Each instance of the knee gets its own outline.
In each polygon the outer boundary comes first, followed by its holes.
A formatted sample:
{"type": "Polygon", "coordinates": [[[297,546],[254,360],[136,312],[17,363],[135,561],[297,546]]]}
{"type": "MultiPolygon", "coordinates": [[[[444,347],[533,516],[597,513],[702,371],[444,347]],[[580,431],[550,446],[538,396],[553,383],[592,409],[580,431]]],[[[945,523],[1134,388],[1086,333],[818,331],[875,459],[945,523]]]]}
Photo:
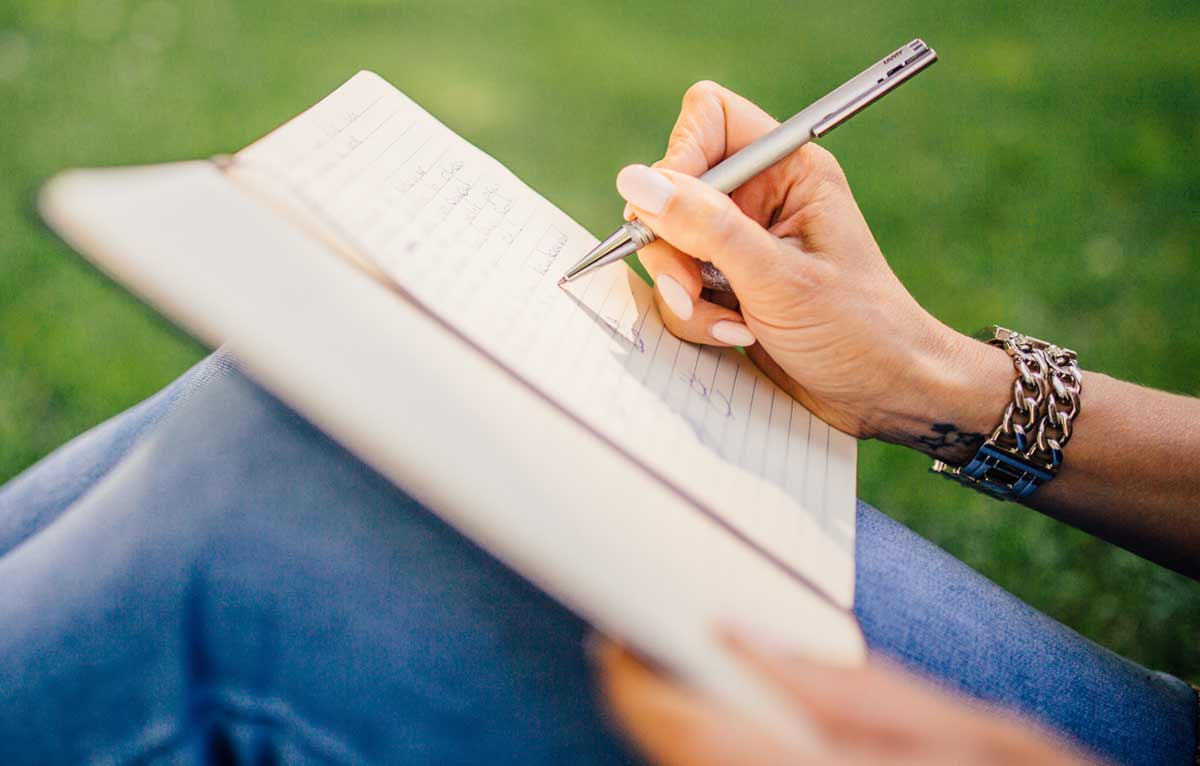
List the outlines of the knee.
{"type": "Polygon", "coordinates": [[[133,568],[141,580],[183,584],[190,607],[204,612],[204,622],[218,630],[233,620],[249,633],[314,612],[318,602],[334,602],[386,554],[390,538],[424,525],[422,509],[264,391],[237,374],[230,373],[188,396],[155,430],[112,478],[112,493],[91,513],[112,527],[107,537],[124,538],[133,568]]]}

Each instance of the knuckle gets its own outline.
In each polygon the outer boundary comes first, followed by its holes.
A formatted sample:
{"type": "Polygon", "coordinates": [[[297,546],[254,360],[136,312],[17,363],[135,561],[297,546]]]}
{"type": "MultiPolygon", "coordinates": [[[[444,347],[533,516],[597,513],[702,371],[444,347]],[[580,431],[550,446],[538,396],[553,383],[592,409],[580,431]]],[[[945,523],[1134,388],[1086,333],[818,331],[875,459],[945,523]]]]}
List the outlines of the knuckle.
{"type": "Polygon", "coordinates": [[[816,143],[811,143],[806,145],[810,157],[810,161],[816,164],[823,164],[830,163],[837,164],[836,156],[826,147],[816,143]]]}
{"type": "Polygon", "coordinates": [[[850,192],[845,178],[830,174],[823,174],[816,177],[812,195],[812,214],[818,215],[838,209],[836,201],[850,192]]]}
{"type": "Polygon", "coordinates": [[[718,251],[726,251],[732,248],[736,242],[739,233],[740,213],[732,203],[723,205],[709,200],[702,213],[709,226],[711,245],[718,251]]]}
{"type": "Polygon", "coordinates": [[[835,268],[828,262],[814,258],[801,257],[790,261],[788,279],[794,286],[807,293],[817,292],[826,287],[835,279],[835,268]]]}
{"type": "Polygon", "coordinates": [[[673,169],[688,157],[698,153],[702,155],[701,147],[696,140],[690,126],[678,125],[672,129],[668,139],[668,147],[664,157],[652,165],[652,167],[665,167],[669,169],[673,169]]]}
{"type": "Polygon", "coordinates": [[[717,83],[711,80],[700,80],[691,85],[685,92],[683,99],[683,105],[685,108],[699,102],[719,95],[725,89],[717,83]]]}
{"type": "Polygon", "coordinates": [[[848,188],[848,183],[844,171],[834,155],[822,146],[810,145],[812,150],[808,159],[811,171],[818,184],[824,186],[843,188],[848,188]]]}

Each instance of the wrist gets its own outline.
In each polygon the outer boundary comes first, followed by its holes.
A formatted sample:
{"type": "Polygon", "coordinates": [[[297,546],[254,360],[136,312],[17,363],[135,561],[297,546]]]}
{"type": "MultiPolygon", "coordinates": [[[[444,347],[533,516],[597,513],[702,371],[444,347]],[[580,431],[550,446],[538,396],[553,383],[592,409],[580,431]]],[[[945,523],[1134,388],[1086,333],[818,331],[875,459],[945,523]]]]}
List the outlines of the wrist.
{"type": "Polygon", "coordinates": [[[896,396],[877,429],[879,438],[912,448],[953,465],[966,464],[1000,423],[1004,409],[1011,400],[1014,375],[1012,362],[1004,350],[961,334],[934,320],[926,342],[914,346],[903,374],[895,386],[896,396]]]}

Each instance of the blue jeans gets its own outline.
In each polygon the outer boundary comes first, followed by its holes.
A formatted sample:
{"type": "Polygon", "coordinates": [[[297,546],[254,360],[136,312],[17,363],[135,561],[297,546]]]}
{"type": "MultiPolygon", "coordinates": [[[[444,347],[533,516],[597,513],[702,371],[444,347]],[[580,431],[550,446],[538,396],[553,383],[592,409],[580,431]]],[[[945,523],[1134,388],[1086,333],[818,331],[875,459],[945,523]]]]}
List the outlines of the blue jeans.
{"type": "MultiPolygon", "coordinates": [[[[581,646],[587,626],[478,549],[240,374],[218,354],[153,398],[70,443],[0,490],[0,763],[192,762],[615,763],[637,760],[603,721],[581,646]]],[[[1191,764],[1196,744],[1196,697],[1186,684],[1118,657],[1033,610],[918,536],[866,505],[859,505],[857,614],[873,649],[971,695],[1021,711],[1112,760],[1134,764],[1191,764]]]]}

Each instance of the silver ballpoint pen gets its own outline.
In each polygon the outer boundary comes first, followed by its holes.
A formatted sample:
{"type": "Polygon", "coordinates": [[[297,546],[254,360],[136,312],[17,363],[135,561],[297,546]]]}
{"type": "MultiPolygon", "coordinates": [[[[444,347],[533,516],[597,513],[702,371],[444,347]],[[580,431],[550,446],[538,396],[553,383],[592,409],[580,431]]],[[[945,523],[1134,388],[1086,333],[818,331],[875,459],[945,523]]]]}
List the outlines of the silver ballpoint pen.
{"type": "MultiPolygon", "coordinates": [[[[808,142],[822,137],[936,61],[937,53],[918,38],[887,56],[860,74],[781,124],[773,130],[705,172],[699,179],[724,193],[730,193],[808,142]]],[[[560,285],[624,258],[654,241],[657,237],[644,223],[634,219],[623,224],[568,270],[559,281],[560,285]]],[[[729,283],[717,268],[702,261],[701,272],[705,287],[729,292],[729,283]]]]}

